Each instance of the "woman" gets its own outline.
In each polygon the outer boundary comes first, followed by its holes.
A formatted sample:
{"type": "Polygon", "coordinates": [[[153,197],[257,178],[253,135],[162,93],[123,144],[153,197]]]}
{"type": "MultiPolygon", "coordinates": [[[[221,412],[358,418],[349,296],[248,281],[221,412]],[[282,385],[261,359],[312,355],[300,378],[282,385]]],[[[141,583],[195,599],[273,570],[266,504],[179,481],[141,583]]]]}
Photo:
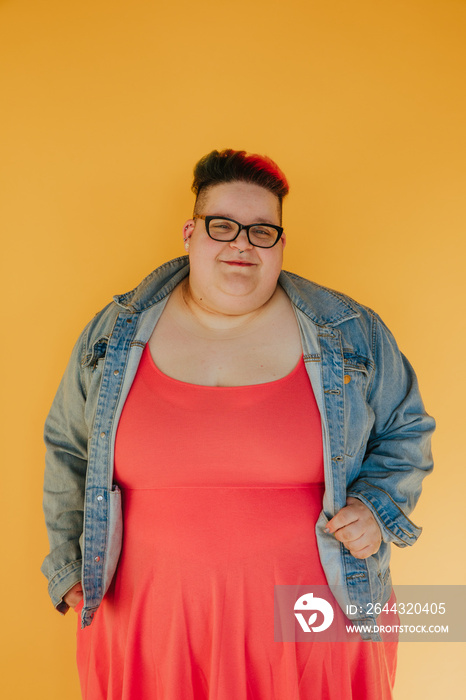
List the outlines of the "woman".
{"type": "Polygon", "coordinates": [[[412,369],[378,315],[345,296],[281,270],[285,237],[281,224],[282,200],[289,190],[284,175],[271,160],[239,151],[210,152],[196,165],[193,189],[196,195],[194,216],[184,224],[183,237],[188,257],[173,260],[154,271],[133,291],[118,297],[89,323],[76,345],[46,423],[47,459],[44,500],[51,550],[43,565],[53,603],[62,614],[72,607],[79,613],[78,668],[85,698],[232,698],[391,698],[397,648],[374,631],[358,642],[291,644],[274,642],[274,586],[329,584],[339,606],[337,616],[355,609],[354,621],[377,622],[365,603],[385,604],[392,594],[389,568],[390,542],[406,547],[421,534],[408,517],[420,494],[422,478],[432,470],[429,442],[435,423],[425,412],[412,369]]]}

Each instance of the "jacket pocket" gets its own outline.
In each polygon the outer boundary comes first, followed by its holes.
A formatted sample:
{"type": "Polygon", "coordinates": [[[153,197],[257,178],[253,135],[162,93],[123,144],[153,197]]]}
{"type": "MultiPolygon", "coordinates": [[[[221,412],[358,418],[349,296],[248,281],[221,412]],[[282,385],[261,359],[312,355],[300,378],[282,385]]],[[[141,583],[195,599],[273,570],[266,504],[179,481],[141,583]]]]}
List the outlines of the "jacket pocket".
{"type": "Polygon", "coordinates": [[[82,363],[83,368],[89,367],[93,369],[97,367],[98,362],[105,357],[107,349],[109,338],[108,336],[102,336],[95,341],[90,350],[86,355],[82,363]]]}
{"type": "Polygon", "coordinates": [[[84,358],[82,364],[87,396],[92,397],[92,400],[87,400],[85,404],[85,419],[90,435],[94,421],[97,404],[97,398],[99,393],[109,338],[105,335],[96,340],[84,358]]]}
{"type": "Polygon", "coordinates": [[[110,585],[116,570],[121,550],[123,529],[122,524],[121,493],[118,485],[114,485],[109,494],[108,515],[108,524],[107,547],[103,575],[103,590],[102,597],[105,595],[110,585]]]}

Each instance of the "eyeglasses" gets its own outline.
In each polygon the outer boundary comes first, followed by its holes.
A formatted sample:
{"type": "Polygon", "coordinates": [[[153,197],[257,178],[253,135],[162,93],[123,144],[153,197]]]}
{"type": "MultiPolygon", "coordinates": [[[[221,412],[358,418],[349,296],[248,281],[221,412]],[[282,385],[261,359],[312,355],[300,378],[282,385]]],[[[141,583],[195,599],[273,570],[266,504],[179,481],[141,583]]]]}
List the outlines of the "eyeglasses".
{"type": "Polygon", "coordinates": [[[211,239],[222,242],[231,242],[235,240],[243,229],[245,230],[249,243],[254,246],[262,248],[271,248],[278,242],[283,233],[283,227],[267,224],[257,223],[249,225],[244,225],[232,219],[226,217],[222,217],[199,215],[194,215],[193,219],[203,219],[205,223],[207,233],[211,239]]]}

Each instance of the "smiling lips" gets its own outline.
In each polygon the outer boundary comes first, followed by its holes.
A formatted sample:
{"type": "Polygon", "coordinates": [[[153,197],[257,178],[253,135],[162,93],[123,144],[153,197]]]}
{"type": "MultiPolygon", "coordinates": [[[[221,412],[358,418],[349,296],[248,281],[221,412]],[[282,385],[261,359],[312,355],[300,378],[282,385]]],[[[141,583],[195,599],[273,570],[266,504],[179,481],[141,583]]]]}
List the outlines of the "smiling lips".
{"type": "Polygon", "coordinates": [[[240,260],[235,260],[227,261],[229,260],[225,261],[221,261],[229,265],[239,266],[244,267],[248,266],[252,266],[255,264],[253,263],[247,262],[240,260]]]}

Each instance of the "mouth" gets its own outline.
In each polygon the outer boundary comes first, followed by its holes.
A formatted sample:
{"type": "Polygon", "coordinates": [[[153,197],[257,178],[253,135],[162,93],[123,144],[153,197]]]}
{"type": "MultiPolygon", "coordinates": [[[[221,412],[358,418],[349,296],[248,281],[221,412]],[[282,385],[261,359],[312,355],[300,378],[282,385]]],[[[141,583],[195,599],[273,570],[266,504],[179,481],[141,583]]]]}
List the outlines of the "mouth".
{"type": "Polygon", "coordinates": [[[250,267],[254,266],[254,263],[252,263],[244,261],[236,260],[232,260],[234,261],[221,261],[228,265],[232,266],[243,267],[250,267]]]}

